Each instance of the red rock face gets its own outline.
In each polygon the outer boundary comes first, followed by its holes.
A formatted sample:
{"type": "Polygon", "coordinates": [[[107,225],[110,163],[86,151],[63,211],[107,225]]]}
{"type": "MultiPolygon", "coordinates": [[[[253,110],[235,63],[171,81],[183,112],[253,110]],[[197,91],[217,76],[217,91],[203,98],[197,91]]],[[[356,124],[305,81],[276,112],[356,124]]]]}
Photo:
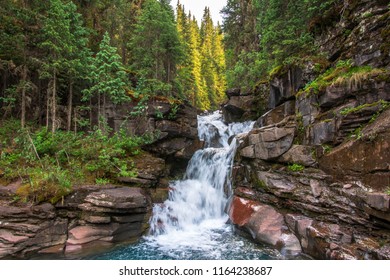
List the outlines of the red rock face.
{"type": "Polygon", "coordinates": [[[294,254],[299,253],[301,249],[298,239],[288,231],[282,214],[278,212],[271,206],[235,196],[233,200],[229,213],[233,224],[237,225],[250,233],[254,239],[261,243],[265,243],[279,248],[289,253],[294,254]]]}
{"type": "Polygon", "coordinates": [[[237,197],[235,196],[231,205],[229,215],[232,221],[235,225],[243,226],[247,224],[250,218],[254,212],[255,212],[254,207],[258,205],[256,202],[237,197]]]}

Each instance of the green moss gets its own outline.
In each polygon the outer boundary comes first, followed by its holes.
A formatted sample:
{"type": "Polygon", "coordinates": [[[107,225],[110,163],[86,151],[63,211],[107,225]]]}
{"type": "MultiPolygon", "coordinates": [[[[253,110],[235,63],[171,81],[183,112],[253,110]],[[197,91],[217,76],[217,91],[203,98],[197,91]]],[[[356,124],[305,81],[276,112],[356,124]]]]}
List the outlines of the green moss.
{"type": "Polygon", "coordinates": [[[296,116],[297,130],[297,135],[295,139],[295,144],[299,144],[303,143],[303,142],[305,135],[305,127],[303,123],[303,117],[301,113],[300,112],[296,112],[296,116]]]}
{"type": "Polygon", "coordinates": [[[254,180],[255,184],[255,187],[258,189],[264,190],[268,190],[269,189],[266,183],[263,181],[259,179],[255,179],[257,180],[254,180]]]}
{"type": "Polygon", "coordinates": [[[269,75],[270,79],[274,78],[275,76],[279,76],[285,73],[286,71],[285,67],[283,65],[279,65],[275,67],[270,71],[269,75]]]}
{"type": "Polygon", "coordinates": [[[297,97],[303,94],[308,95],[314,94],[318,94],[323,91],[329,86],[334,85],[346,85],[349,87],[355,86],[359,86],[362,82],[372,77],[378,77],[382,75],[387,78],[389,72],[385,69],[373,68],[370,66],[353,66],[351,60],[341,60],[335,65],[337,66],[331,68],[326,71],[315,80],[305,85],[305,87],[297,93],[297,97]]]}
{"type": "Polygon", "coordinates": [[[361,126],[357,128],[351,132],[348,136],[348,138],[352,139],[356,139],[359,140],[363,137],[363,132],[362,134],[363,127],[361,126]]]}
{"type": "Polygon", "coordinates": [[[371,118],[369,122],[369,123],[373,123],[381,113],[385,110],[390,107],[390,102],[388,102],[381,100],[381,106],[379,110],[379,111],[376,112],[371,118]]]}
{"type": "MultiPolygon", "coordinates": [[[[378,110],[379,114],[381,112],[390,106],[390,102],[384,101],[385,100],[381,100],[376,102],[368,104],[363,104],[359,106],[355,107],[348,107],[341,110],[340,113],[341,115],[346,116],[350,114],[357,113],[367,108],[373,107],[380,106],[379,111],[378,110]]],[[[373,115],[377,117],[377,114],[373,115]]]]}
{"type": "Polygon", "coordinates": [[[302,165],[298,164],[294,163],[294,164],[288,166],[288,169],[293,172],[299,172],[304,170],[306,168],[302,165]]]}

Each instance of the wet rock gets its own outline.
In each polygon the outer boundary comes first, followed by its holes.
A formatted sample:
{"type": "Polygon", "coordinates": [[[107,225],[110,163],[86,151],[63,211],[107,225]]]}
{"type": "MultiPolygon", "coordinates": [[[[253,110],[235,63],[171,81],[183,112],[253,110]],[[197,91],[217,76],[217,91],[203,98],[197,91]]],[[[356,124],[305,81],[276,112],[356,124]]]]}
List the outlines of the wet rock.
{"type": "Polygon", "coordinates": [[[240,155],[243,157],[248,158],[252,158],[252,159],[256,158],[255,151],[255,145],[252,145],[248,146],[244,148],[240,149],[240,155]]]}
{"type": "Polygon", "coordinates": [[[312,95],[308,96],[301,94],[303,95],[298,96],[296,102],[296,108],[299,115],[302,119],[302,124],[305,128],[306,127],[315,122],[316,118],[319,114],[320,110],[318,106],[318,96],[316,95],[312,95]]]}
{"type": "Polygon", "coordinates": [[[322,187],[320,182],[316,180],[311,179],[310,182],[310,186],[314,197],[317,198],[321,196],[323,189],[323,187],[322,187]]]}
{"type": "Polygon", "coordinates": [[[122,183],[126,183],[132,185],[138,186],[141,187],[148,188],[153,186],[153,180],[144,179],[135,177],[119,177],[117,180],[122,183]]]}
{"type": "Polygon", "coordinates": [[[88,195],[85,199],[85,201],[91,203],[91,204],[99,207],[103,207],[121,209],[130,209],[135,208],[146,207],[147,203],[145,197],[141,192],[141,189],[137,188],[131,188],[124,187],[120,188],[116,188],[105,190],[98,192],[94,192],[88,195]]]}
{"type": "Polygon", "coordinates": [[[162,157],[166,157],[174,154],[187,148],[192,146],[194,142],[192,139],[190,139],[182,137],[178,137],[176,138],[170,138],[160,142],[153,143],[153,145],[148,146],[147,150],[153,152],[154,152],[162,156],[162,157]]]}
{"type": "Polygon", "coordinates": [[[195,152],[198,150],[202,149],[204,146],[204,142],[199,140],[195,140],[191,145],[187,146],[186,146],[182,149],[178,151],[174,154],[175,158],[180,159],[190,160],[195,152]]]}
{"type": "Polygon", "coordinates": [[[244,229],[250,233],[254,239],[260,242],[279,247],[283,251],[290,254],[295,254],[300,252],[300,247],[298,239],[290,233],[286,232],[286,227],[283,215],[276,211],[273,207],[257,202],[242,198],[234,197],[229,213],[232,223],[244,229]]]}
{"type": "Polygon", "coordinates": [[[178,137],[176,136],[185,137],[191,139],[196,139],[197,133],[197,129],[192,127],[188,123],[184,122],[173,121],[167,120],[156,121],[156,129],[157,129],[162,132],[165,133],[171,137],[178,137]]]}
{"type": "MultiPolygon", "coordinates": [[[[326,32],[321,32],[316,39],[321,51],[328,54],[328,58],[333,61],[341,57],[343,59],[353,59],[357,65],[370,65],[374,67],[383,67],[389,64],[388,50],[385,43],[388,38],[385,32],[389,20],[386,14],[388,11],[385,1],[364,1],[349,5],[344,14],[344,16],[346,12],[349,16],[338,17],[334,19],[326,18],[319,17],[318,25],[322,25],[321,30],[329,30],[326,32]],[[330,23],[333,23],[329,26],[325,26],[330,23]]],[[[344,5],[337,5],[334,9],[333,13],[327,13],[330,15],[341,15],[344,5]]]]}
{"type": "Polygon", "coordinates": [[[82,217],[83,220],[89,223],[96,224],[106,224],[111,222],[111,217],[109,216],[100,216],[89,213],[85,213],[82,217]]]}

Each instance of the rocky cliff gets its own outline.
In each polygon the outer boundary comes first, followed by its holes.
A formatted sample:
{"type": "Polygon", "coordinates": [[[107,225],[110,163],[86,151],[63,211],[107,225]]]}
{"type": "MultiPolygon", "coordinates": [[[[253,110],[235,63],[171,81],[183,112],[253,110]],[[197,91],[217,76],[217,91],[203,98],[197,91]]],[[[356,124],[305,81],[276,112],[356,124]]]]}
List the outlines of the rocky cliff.
{"type": "Polygon", "coordinates": [[[120,242],[129,242],[137,240],[145,231],[150,207],[150,202],[144,192],[139,188],[135,188],[111,186],[83,186],[75,188],[72,194],[65,198],[62,202],[55,205],[47,203],[39,205],[17,205],[7,202],[6,197],[12,195],[11,189],[7,193],[3,191],[0,209],[0,258],[71,258],[80,257],[106,249],[120,242]]]}
{"type": "Polygon", "coordinates": [[[228,92],[229,100],[224,109],[227,120],[236,120],[257,111],[255,105],[268,94],[268,112],[256,120],[256,128],[239,138],[240,145],[237,152],[233,173],[234,196],[229,213],[232,221],[239,229],[250,234],[253,239],[276,247],[286,254],[304,253],[319,259],[390,259],[390,144],[389,139],[390,103],[389,57],[388,42],[389,10],[387,5],[378,1],[356,1],[356,5],[347,8],[343,17],[337,21],[328,22],[325,18],[318,22],[317,41],[321,50],[327,54],[328,71],[316,73],[314,61],[307,61],[301,65],[290,66],[272,77],[270,81],[261,85],[250,95],[252,106],[247,104],[248,94],[241,96],[240,91],[228,92]]]}

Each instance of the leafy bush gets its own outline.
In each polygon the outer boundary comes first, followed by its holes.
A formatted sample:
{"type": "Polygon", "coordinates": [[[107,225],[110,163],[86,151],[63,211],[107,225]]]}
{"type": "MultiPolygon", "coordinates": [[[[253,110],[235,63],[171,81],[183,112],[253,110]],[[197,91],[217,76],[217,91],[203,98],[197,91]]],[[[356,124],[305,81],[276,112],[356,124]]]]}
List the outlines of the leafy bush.
{"type": "Polygon", "coordinates": [[[108,182],[114,182],[119,177],[134,177],[138,174],[131,157],[140,153],[140,146],[154,141],[154,135],[145,135],[145,137],[135,137],[127,135],[124,129],[110,137],[99,129],[87,134],[59,131],[54,134],[50,133],[44,127],[32,132],[26,130],[17,129],[18,122],[10,122],[0,126],[0,141],[2,148],[0,152],[0,177],[8,182],[18,178],[23,178],[23,185],[17,193],[18,198],[35,202],[49,201],[54,203],[70,192],[73,185],[83,183],[91,183],[104,184],[108,182]]]}

